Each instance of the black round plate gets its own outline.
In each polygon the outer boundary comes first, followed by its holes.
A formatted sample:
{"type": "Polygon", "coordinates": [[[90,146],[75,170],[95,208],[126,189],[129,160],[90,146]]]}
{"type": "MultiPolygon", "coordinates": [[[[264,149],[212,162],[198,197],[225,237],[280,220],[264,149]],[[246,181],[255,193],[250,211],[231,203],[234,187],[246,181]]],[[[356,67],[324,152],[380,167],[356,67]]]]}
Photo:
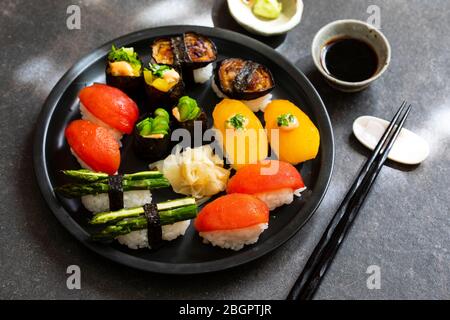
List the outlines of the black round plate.
{"type": "MultiPolygon", "coordinates": [[[[222,270],[249,262],[277,248],[295,234],[313,214],[324,196],[331,176],[334,157],[334,144],[331,124],[326,110],[318,94],[306,77],[292,64],[273,49],[252,38],[230,31],[214,28],[191,26],[171,26],[144,30],[121,37],[108,43],[81,59],[64,75],[51,92],[40,115],[37,126],[34,149],[34,162],[36,174],[41,191],[47,203],[58,219],[77,239],[94,251],[105,257],[128,266],[143,270],[162,273],[183,274],[203,273],[222,270]],[[157,37],[174,35],[188,31],[194,31],[208,36],[216,43],[220,57],[239,57],[256,61],[265,65],[272,71],[276,84],[273,94],[275,98],[289,99],[307,113],[320,131],[321,143],[317,158],[298,167],[309,190],[300,198],[296,199],[292,204],[271,212],[270,227],[261,236],[257,244],[248,246],[237,252],[204,245],[191,224],[185,236],[169,242],[162,248],[156,251],[144,250],[130,250],[118,244],[106,245],[89,241],[90,228],[87,222],[89,215],[78,200],[61,198],[54,194],[52,189],[65,181],[59,170],[79,167],[69,150],[64,137],[64,129],[71,120],[80,118],[77,94],[81,88],[94,82],[105,82],[105,58],[113,43],[117,46],[133,46],[144,60],[149,60],[151,42],[157,37]]],[[[197,99],[202,107],[210,114],[215,104],[220,101],[212,91],[209,82],[190,89],[187,93],[197,99]]],[[[120,172],[132,172],[146,169],[146,163],[136,160],[130,148],[129,137],[125,137],[120,172]]],[[[157,201],[175,196],[173,192],[166,190],[153,193],[157,201]]]]}

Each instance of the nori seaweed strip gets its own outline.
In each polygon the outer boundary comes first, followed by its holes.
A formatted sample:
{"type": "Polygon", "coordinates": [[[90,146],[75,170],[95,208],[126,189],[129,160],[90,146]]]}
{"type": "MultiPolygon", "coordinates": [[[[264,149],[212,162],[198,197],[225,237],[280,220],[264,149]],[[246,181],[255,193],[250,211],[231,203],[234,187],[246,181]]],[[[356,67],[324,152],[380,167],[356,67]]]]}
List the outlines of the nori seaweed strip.
{"type": "Polygon", "coordinates": [[[172,50],[174,57],[174,65],[178,66],[180,68],[185,63],[189,61],[190,61],[189,57],[187,54],[183,36],[177,36],[171,38],[171,42],[172,50]]]}
{"type": "Polygon", "coordinates": [[[147,230],[148,244],[151,249],[156,249],[160,247],[163,243],[162,236],[162,229],[160,221],[160,217],[157,209],[157,205],[153,203],[143,205],[145,216],[147,220],[147,230]]]}
{"type": "Polygon", "coordinates": [[[121,175],[113,175],[108,177],[108,182],[109,188],[108,192],[109,202],[110,211],[116,211],[124,208],[123,191],[123,184],[122,186],[123,176],[121,175]]]}
{"type": "Polygon", "coordinates": [[[171,139],[170,141],[171,133],[170,132],[162,138],[147,138],[140,135],[137,128],[135,128],[133,133],[134,137],[133,144],[133,149],[137,156],[142,159],[149,161],[156,161],[164,158],[170,153],[171,139]]]}
{"type": "Polygon", "coordinates": [[[182,122],[177,121],[177,127],[180,128],[188,130],[190,134],[190,147],[195,148],[193,147],[198,147],[204,143],[203,138],[205,132],[208,128],[208,119],[206,113],[202,111],[198,117],[194,120],[189,120],[182,122]],[[201,132],[196,133],[195,128],[195,123],[196,121],[201,122],[201,132]],[[196,138],[197,134],[201,134],[200,139],[196,138]],[[197,141],[201,142],[201,144],[199,145],[194,142],[198,142],[197,141]]]}
{"type": "Polygon", "coordinates": [[[233,87],[235,91],[240,92],[244,92],[248,90],[249,85],[252,80],[253,75],[256,70],[258,69],[259,65],[251,61],[247,61],[244,66],[236,76],[234,80],[233,81],[233,87]]]}
{"type": "Polygon", "coordinates": [[[107,66],[106,73],[106,83],[110,86],[117,88],[121,90],[131,97],[137,99],[140,95],[143,89],[142,70],[141,66],[141,76],[115,76],[111,75],[108,71],[109,68],[107,66]]]}

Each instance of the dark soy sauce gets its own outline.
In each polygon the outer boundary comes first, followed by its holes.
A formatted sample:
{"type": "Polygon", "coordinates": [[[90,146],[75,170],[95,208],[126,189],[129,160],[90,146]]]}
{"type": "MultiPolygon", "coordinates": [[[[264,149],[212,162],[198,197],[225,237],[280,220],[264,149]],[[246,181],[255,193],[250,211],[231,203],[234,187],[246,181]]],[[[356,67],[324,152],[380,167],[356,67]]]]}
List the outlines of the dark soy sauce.
{"type": "Polygon", "coordinates": [[[337,38],[327,43],[321,53],[321,62],[327,73],[340,80],[348,82],[358,82],[366,80],[372,77],[376,72],[378,68],[378,58],[376,53],[372,47],[364,41],[350,38],[337,38]]]}

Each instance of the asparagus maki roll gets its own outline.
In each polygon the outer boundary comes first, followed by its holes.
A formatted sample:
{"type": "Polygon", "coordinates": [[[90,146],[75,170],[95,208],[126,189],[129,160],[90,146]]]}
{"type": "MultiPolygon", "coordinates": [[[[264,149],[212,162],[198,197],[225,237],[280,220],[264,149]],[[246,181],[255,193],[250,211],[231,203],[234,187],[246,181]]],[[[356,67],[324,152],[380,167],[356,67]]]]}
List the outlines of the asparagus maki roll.
{"type": "Polygon", "coordinates": [[[136,154],[142,159],[152,161],[158,160],[167,156],[170,151],[170,132],[169,119],[170,117],[167,111],[161,108],[157,108],[154,113],[154,117],[146,117],[135,125],[133,146],[136,154]]]}
{"type": "Polygon", "coordinates": [[[190,219],[197,217],[197,205],[194,198],[185,198],[154,204],[146,204],[139,207],[109,212],[98,213],[91,219],[90,224],[95,225],[106,225],[101,231],[92,235],[93,241],[110,241],[116,239],[122,244],[127,246],[132,249],[147,248],[155,248],[161,245],[162,241],[171,241],[184,234],[190,223],[190,219]]]}
{"type": "Polygon", "coordinates": [[[191,145],[198,145],[194,141],[202,141],[202,137],[208,126],[208,122],[206,114],[198,105],[195,99],[191,98],[188,96],[184,96],[179,99],[178,103],[172,110],[172,114],[176,120],[177,126],[179,128],[185,129],[189,132],[191,141],[191,145]]]}
{"type": "Polygon", "coordinates": [[[150,63],[148,68],[145,68],[143,72],[145,85],[145,91],[151,106],[163,106],[167,107],[172,105],[177,102],[180,97],[184,94],[184,84],[179,71],[174,67],[167,65],[150,63]]]}
{"type": "Polygon", "coordinates": [[[113,44],[112,48],[107,57],[106,78],[106,83],[123,91],[129,95],[134,97],[139,94],[140,90],[142,87],[142,80],[141,80],[143,69],[142,63],[137,54],[132,47],[128,48],[124,47],[116,48],[113,44]]]}
{"type": "Polygon", "coordinates": [[[131,174],[117,175],[110,175],[83,169],[78,170],[64,170],[63,174],[77,181],[75,182],[58,187],[54,190],[59,194],[68,198],[76,198],[81,197],[81,200],[86,209],[94,213],[125,208],[130,208],[143,205],[152,201],[151,189],[169,187],[170,184],[160,171],[144,171],[131,174]]]}

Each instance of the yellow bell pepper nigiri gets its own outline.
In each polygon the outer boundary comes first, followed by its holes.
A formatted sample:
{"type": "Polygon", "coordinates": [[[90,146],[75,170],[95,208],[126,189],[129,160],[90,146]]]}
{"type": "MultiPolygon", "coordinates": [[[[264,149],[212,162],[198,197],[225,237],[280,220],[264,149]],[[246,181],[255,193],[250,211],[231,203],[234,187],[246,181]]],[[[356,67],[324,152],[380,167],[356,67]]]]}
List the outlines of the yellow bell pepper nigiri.
{"type": "Polygon", "coordinates": [[[294,165],[317,157],[320,141],[319,131],[307,115],[290,101],[284,100],[274,100],[265,108],[264,117],[267,132],[272,149],[277,155],[280,160],[288,162],[294,165]]]}
{"type": "Polygon", "coordinates": [[[223,99],[215,108],[213,112],[214,127],[220,132],[219,140],[231,166],[237,170],[244,165],[252,163],[256,163],[266,158],[268,154],[268,147],[267,136],[261,123],[254,113],[241,101],[229,99],[223,99]]]}

